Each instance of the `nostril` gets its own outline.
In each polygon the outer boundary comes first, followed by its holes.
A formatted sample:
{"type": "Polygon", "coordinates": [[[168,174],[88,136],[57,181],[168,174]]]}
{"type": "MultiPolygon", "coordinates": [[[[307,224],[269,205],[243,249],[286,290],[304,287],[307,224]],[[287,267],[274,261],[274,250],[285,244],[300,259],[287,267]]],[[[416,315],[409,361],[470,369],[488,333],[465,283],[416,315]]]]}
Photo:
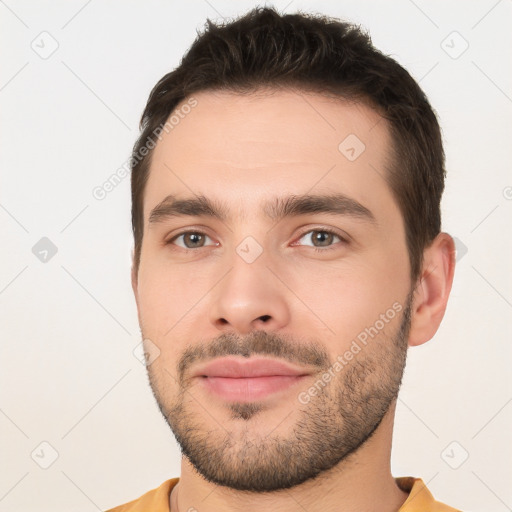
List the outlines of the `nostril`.
{"type": "Polygon", "coordinates": [[[260,317],[261,320],[265,322],[269,320],[271,318],[270,315],[264,315],[260,317]]]}

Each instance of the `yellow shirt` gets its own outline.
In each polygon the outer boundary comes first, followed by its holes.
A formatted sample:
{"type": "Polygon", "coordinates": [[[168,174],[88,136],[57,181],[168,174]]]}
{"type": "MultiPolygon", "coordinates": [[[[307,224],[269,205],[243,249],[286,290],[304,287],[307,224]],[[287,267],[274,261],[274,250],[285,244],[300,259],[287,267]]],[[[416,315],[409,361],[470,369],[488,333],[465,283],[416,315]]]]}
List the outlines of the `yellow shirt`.
{"type": "MultiPolygon", "coordinates": [[[[405,492],[409,492],[409,496],[402,506],[397,512],[460,512],[458,510],[436,501],[426,486],[420,478],[408,477],[399,477],[395,479],[399,487],[405,492]]],[[[169,498],[171,490],[178,482],[180,478],[174,478],[166,481],[157,488],[146,493],[139,498],[123,505],[111,509],[105,512],[171,512],[169,498]]]]}

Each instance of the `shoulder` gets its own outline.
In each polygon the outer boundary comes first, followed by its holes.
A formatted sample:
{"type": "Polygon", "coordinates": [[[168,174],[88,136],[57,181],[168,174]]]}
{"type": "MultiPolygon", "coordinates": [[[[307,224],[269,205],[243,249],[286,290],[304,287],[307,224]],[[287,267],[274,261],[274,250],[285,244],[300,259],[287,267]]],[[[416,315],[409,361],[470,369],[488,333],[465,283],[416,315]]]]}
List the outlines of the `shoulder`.
{"type": "Polygon", "coordinates": [[[150,510],[154,512],[169,512],[169,496],[172,489],[178,482],[180,478],[173,478],[164,482],[158,487],[147,492],[138,498],[124,504],[108,510],[105,512],[141,512],[150,510]]]}
{"type": "Polygon", "coordinates": [[[445,504],[435,500],[433,496],[421,478],[409,477],[399,477],[394,479],[403,491],[409,492],[409,496],[397,512],[463,512],[458,509],[453,508],[445,504]]]}

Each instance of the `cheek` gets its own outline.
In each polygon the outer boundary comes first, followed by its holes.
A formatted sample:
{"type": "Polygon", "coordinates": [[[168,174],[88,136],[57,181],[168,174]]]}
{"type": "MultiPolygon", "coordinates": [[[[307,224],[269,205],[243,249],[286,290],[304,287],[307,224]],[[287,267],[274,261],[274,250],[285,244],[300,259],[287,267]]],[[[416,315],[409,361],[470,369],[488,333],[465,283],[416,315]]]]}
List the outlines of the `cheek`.
{"type": "Polygon", "coordinates": [[[160,343],[161,340],[177,321],[176,317],[179,312],[179,294],[175,291],[178,284],[175,280],[171,286],[172,281],[162,272],[154,268],[149,270],[142,265],[139,272],[138,291],[138,311],[144,336],[160,343]]]}
{"type": "Polygon", "coordinates": [[[172,312],[174,307],[170,308],[181,294],[182,290],[186,290],[185,283],[187,271],[181,272],[177,265],[171,266],[165,257],[165,251],[154,251],[147,249],[141,254],[141,261],[139,270],[138,293],[140,306],[148,316],[157,311],[160,314],[162,310],[172,312]]]}
{"type": "Polygon", "coordinates": [[[158,279],[145,277],[139,280],[139,287],[138,294],[139,308],[142,318],[149,322],[149,326],[153,325],[153,320],[162,319],[168,314],[163,315],[164,312],[171,313],[175,310],[173,302],[175,296],[167,285],[165,279],[158,279]]]}
{"type": "Polygon", "coordinates": [[[152,259],[148,258],[151,263],[142,262],[139,270],[138,293],[138,309],[144,336],[154,340],[166,351],[168,346],[172,346],[174,350],[182,350],[184,342],[190,334],[198,330],[197,319],[197,310],[203,306],[201,300],[211,287],[210,280],[206,273],[194,271],[189,265],[171,265],[167,262],[159,261],[158,256],[152,259]]]}
{"type": "Polygon", "coordinates": [[[386,317],[384,332],[394,329],[396,322],[396,310],[407,295],[406,281],[400,279],[404,273],[397,264],[395,269],[382,260],[382,256],[379,261],[360,260],[349,265],[337,266],[331,264],[327,267],[314,269],[311,267],[305,275],[295,272],[293,288],[312,313],[319,321],[310,316],[309,326],[304,324],[302,328],[311,331],[311,318],[319,327],[326,338],[332,340],[331,346],[338,354],[343,352],[353,339],[376,323],[385,312],[392,311],[386,317]]]}

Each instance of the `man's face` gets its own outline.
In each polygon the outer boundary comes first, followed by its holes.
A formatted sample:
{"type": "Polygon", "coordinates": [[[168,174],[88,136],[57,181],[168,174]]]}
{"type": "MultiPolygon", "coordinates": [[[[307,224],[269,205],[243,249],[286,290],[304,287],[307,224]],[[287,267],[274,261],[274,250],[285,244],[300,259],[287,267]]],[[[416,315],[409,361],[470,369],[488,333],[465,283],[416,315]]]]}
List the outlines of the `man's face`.
{"type": "Polygon", "coordinates": [[[405,363],[411,286],[403,220],[385,179],[391,141],[385,121],[365,105],[329,100],[319,95],[290,92],[244,96],[223,92],[202,92],[194,95],[197,105],[156,145],[144,199],[144,236],[138,274],[133,281],[142,333],[149,356],[159,354],[147,368],[154,396],[189,461],[208,480],[235,488],[262,492],[295,486],[339,464],[366,443],[396,399],[405,363]],[[201,196],[203,209],[189,203],[173,209],[171,201],[196,200],[201,196]],[[205,201],[222,208],[223,217],[211,216],[205,201]],[[267,363],[284,362],[285,369],[267,363]],[[330,204],[321,198],[337,196],[330,204]],[[308,203],[303,196],[320,198],[308,203]]]}

